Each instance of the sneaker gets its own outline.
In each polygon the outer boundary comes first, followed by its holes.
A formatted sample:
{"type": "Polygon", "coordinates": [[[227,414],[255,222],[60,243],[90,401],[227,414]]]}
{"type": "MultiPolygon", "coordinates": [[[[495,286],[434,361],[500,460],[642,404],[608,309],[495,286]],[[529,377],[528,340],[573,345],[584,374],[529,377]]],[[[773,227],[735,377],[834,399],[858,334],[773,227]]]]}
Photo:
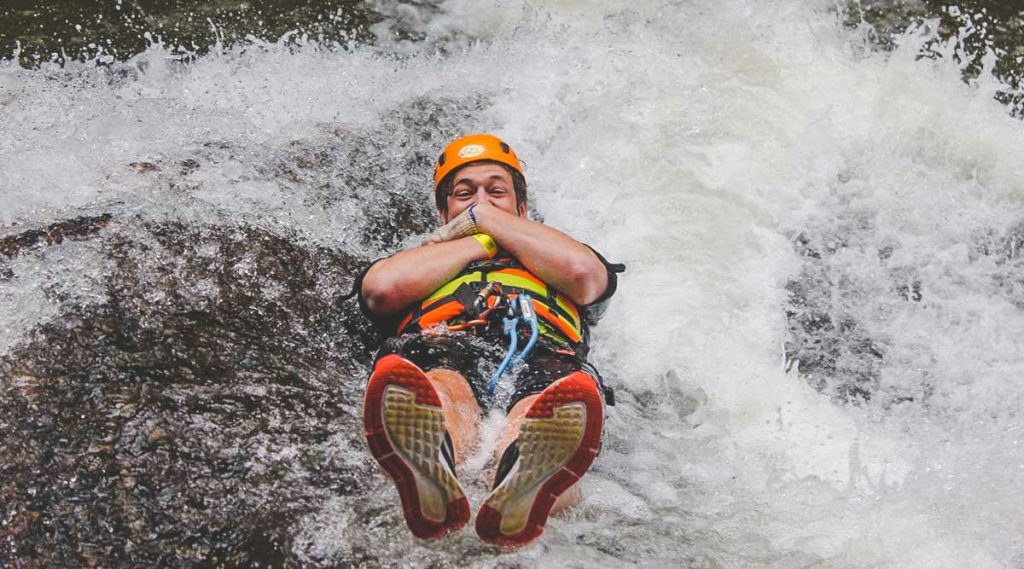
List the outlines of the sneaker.
{"type": "Polygon", "coordinates": [[[574,372],[547,387],[526,412],[518,439],[507,448],[499,462],[494,488],[477,514],[476,531],[484,541],[508,547],[524,546],[540,536],[556,499],[578,481],[592,464],[598,452],[604,422],[604,406],[600,390],[595,380],[582,372],[574,372]]]}
{"type": "Polygon", "coordinates": [[[422,539],[433,539],[460,528],[468,523],[470,515],[468,501],[455,473],[451,438],[446,430],[445,421],[439,396],[427,377],[418,367],[397,355],[388,355],[379,360],[368,383],[364,404],[364,430],[371,454],[393,480],[399,493],[405,519],[412,533],[422,539]]]}

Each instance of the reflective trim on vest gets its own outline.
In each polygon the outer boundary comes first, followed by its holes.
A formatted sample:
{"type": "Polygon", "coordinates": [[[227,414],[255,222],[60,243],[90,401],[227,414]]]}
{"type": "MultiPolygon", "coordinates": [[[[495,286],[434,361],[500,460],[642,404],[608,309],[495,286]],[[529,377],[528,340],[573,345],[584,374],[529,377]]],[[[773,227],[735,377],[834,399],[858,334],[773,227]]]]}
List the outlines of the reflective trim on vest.
{"type": "Polygon", "coordinates": [[[536,311],[539,316],[549,322],[555,325],[555,327],[573,342],[578,342],[582,339],[579,330],[568,325],[567,321],[563,318],[557,317],[547,306],[540,302],[534,301],[533,303],[536,311]]]}
{"type": "MultiPolygon", "coordinates": [[[[549,288],[544,282],[525,270],[511,268],[503,269],[490,274],[497,273],[501,278],[488,280],[496,280],[502,284],[520,288],[541,297],[549,297],[549,288]]],[[[573,328],[579,330],[579,312],[573,303],[556,291],[553,296],[556,303],[566,314],[569,318],[573,328]]]]}
{"type": "Polygon", "coordinates": [[[499,266],[488,269],[473,269],[469,272],[458,276],[438,289],[420,303],[402,319],[397,331],[400,335],[413,325],[422,329],[454,319],[464,314],[464,308],[460,301],[452,297],[463,284],[475,283],[481,288],[488,282],[498,282],[506,289],[505,293],[513,297],[524,291],[531,294],[537,314],[553,331],[575,345],[582,340],[581,320],[578,309],[574,303],[562,294],[549,288],[545,283],[526,270],[505,266],[499,266]]]}

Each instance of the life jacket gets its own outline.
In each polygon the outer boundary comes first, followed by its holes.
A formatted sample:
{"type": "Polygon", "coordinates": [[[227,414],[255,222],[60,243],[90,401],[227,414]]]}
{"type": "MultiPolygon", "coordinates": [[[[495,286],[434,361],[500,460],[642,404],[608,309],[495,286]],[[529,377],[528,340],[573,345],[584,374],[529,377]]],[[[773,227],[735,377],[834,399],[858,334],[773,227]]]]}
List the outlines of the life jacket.
{"type": "MultiPolygon", "coordinates": [[[[474,317],[472,304],[479,294],[489,283],[496,282],[500,284],[505,296],[510,299],[524,293],[529,293],[537,316],[540,334],[560,347],[567,348],[579,354],[585,354],[589,340],[589,331],[578,306],[563,294],[552,288],[527,270],[516,259],[506,258],[471,263],[462,272],[411,309],[400,321],[397,330],[397,335],[420,331],[442,323],[455,326],[474,317]]],[[[487,299],[488,307],[493,307],[500,299],[493,296],[487,299]]]]}

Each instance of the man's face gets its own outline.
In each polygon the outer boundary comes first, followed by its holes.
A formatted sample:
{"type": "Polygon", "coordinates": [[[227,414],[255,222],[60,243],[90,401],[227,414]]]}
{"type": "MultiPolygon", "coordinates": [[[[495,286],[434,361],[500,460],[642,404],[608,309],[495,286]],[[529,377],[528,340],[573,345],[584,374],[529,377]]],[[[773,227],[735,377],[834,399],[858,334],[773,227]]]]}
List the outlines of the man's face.
{"type": "Polygon", "coordinates": [[[526,204],[522,203],[517,209],[512,177],[504,167],[495,163],[468,164],[455,172],[452,191],[447,197],[447,218],[442,219],[446,222],[456,217],[474,203],[488,203],[513,215],[524,216],[526,211],[526,204]]]}

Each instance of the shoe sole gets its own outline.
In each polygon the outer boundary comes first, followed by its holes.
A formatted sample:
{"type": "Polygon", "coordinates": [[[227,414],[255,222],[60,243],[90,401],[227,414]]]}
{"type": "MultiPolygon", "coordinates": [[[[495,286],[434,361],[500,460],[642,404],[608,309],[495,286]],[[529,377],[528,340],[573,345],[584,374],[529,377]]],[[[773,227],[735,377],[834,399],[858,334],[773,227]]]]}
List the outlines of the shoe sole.
{"type": "Polygon", "coordinates": [[[379,360],[368,383],[364,403],[364,430],[371,454],[393,480],[397,488],[408,527],[415,536],[424,539],[436,538],[467,525],[470,517],[469,504],[461,485],[441,457],[440,451],[446,431],[440,398],[424,372],[410,362],[396,355],[389,355],[379,360]]]}
{"type": "Polygon", "coordinates": [[[596,458],[600,442],[604,417],[602,397],[594,379],[581,372],[575,372],[549,385],[532,404],[525,416],[518,439],[519,459],[514,467],[491,493],[476,516],[476,531],[483,541],[507,547],[521,547],[541,536],[551,510],[557,498],[581,478],[596,458]]]}

